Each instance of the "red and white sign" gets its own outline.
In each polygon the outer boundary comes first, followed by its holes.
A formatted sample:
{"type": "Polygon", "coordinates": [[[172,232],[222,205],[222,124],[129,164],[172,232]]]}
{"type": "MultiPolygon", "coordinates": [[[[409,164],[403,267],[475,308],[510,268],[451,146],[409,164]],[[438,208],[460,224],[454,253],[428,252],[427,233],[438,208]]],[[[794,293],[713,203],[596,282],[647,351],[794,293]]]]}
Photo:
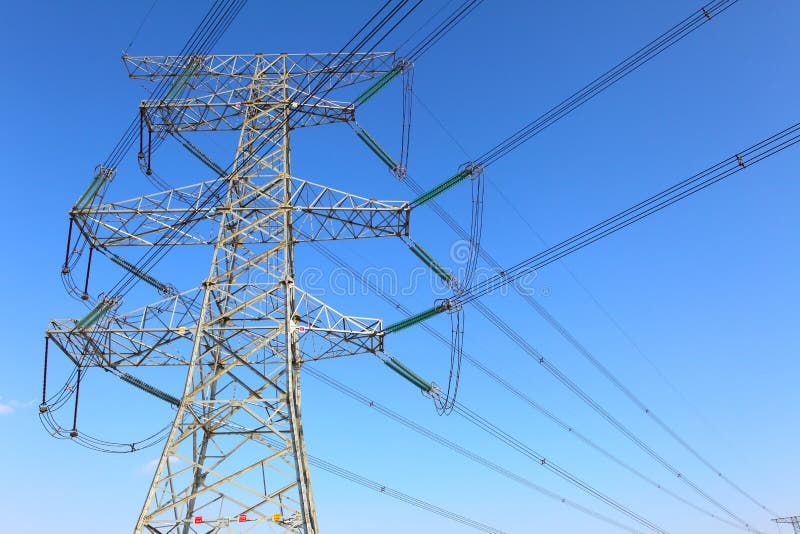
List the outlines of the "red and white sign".
{"type": "Polygon", "coordinates": [[[195,516],[193,522],[194,520],[194,524],[201,524],[203,523],[203,519],[202,516],[195,516]]]}
{"type": "Polygon", "coordinates": [[[239,523],[243,523],[247,521],[247,517],[246,514],[240,514],[238,517],[238,521],[239,523]]]}

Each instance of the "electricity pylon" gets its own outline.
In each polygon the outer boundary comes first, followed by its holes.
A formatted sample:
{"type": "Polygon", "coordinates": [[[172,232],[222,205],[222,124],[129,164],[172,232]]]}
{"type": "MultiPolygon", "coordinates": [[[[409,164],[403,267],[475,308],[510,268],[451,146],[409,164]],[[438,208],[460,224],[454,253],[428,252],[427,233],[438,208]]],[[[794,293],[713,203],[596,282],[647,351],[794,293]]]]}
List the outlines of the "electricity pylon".
{"type": "Polygon", "coordinates": [[[71,212],[72,219],[91,246],[142,279],[169,293],[163,300],[126,314],[115,313],[119,302],[109,294],[82,320],[53,321],[47,335],[80,367],[100,367],[118,372],[120,377],[175,404],[177,411],[134,532],[164,533],[270,531],[316,533],[318,529],[302,429],[299,371],[304,362],[382,350],[382,321],[343,315],[295,285],[294,248],[300,242],[408,235],[409,203],[370,200],[297,178],[291,175],[290,138],[293,129],[354,120],[355,105],[327,98],[342,88],[392,76],[396,69],[393,53],[350,54],[303,54],[147,57],[124,58],[131,77],[152,81],[168,78],[172,88],[164,99],[142,102],[141,113],[149,132],[156,134],[227,130],[241,132],[232,167],[217,179],[119,202],[93,202],[100,182],[113,176],[114,170],[102,169],[71,212]],[[163,286],[112,249],[155,246],[206,245],[213,249],[209,275],[198,287],[180,293],[163,286]],[[119,370],[143,366],[183,366],[187,374],[180,398],[172,397],[119,370]],[[328,79],[313,91],[317,79],[328,79]]]}
{"type": "Polygon", "coordinates": [[[795,534],[800,534],[800,516],[793,516],[791,517],[787,517],[772,519],[778,524],[791,524],[794,530],[795,534]]]}

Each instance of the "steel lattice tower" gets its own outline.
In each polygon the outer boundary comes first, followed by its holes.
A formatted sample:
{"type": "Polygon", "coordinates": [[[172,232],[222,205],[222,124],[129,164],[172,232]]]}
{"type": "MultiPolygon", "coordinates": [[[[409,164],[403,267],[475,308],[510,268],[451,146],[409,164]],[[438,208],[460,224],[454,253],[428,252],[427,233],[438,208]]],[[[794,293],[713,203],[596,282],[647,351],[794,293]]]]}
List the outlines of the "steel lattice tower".
{"type": "MultiPolygon", "coordinates": [[[[83,197],[70,212],[73,220],[90,245],[148,283],[153,281],[114,251],[129,247],[205,245],[213,249],[209,275],[198,287],[182,292],[172,291],[162,300],[130,313],[116,313],[117,300],[107,296],[84,319],[52,321],[48,336],[80,367],[101,367],[157,395],[165,395],[124,371],[144,366],[181,366],[187,370],[181,397],[172,401],[178,408],[134,532],[166,533],[267,531],[317,533],[318,529],[302,429],[299,369],[305,362],[360,353],[381,353],[383,334],[381,320],[342,315],[294,284],[294,247],[300,242],[408,235],[409,203],[369,200],[297,178],[291,175],[290,138],[294,129],[354,120],[355,105],[328,99],[340,89],[388,77],[397,69],[391,53],[371,53],[340,57],[335,54],[191,56],[124,58],[131,77],[153,81],[171,78],[172,89],[165,99],[141,103],[142,116],[151,132],[241,131],[233,165],[217,179],[120,202],[98,202],[83,197]],[[313,93],[309,89],[321,75],[330,79],[313,93]]],[[[99,169],[100,181],[113,176],[114,169],[99,169]]]]}
{"type": "Polygon", "coordinates": [[[772,519],[777,524],[791,524],[793,528],[795,534],[800,534],[800,516],[790,516],[792,517],[787,517],[772,519]]]}

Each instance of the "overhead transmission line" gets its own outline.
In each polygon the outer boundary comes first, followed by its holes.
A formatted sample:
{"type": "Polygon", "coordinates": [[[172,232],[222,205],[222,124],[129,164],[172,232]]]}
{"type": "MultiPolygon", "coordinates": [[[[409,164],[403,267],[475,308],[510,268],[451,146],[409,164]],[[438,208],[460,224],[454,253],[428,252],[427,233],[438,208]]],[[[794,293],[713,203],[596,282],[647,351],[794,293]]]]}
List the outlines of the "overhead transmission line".
{"type": "MultiPolygon", "coordinates": [[[[733,527],[748,531],[752,530],[730,521],[700,506],[671,491],[581,433],[575,426],[561,419],[503,378],[465,350],[462,356],[482,373],[533,409],[578,440],[640,479],[680,502],[714,519],[733,527]]],[[[359,274],[355,268],[333,252],[319,243],[312,243],[315,249],[326,257],[337,266],[347,271],[361,284],[380,297],[407,316],[411,316],[411,311],[385,292],[373,282],[367,278],[359,274]]],[[[426,323],[420,323],[423,330],[446,346],[451,346],[451,340],[426,323]]],[[[315,377],[319,374],[312,371],[315,377]]]]}
{"type": "MultiPolygon", "coordinates": [[[[630,74],[704,25],[736,3],[739,0],[713,0],[694,12],[647,44],[570,96],[512,134],[469,163],[475,169],[485,169],[516,148],[630,74]]],[[[434,198],[474,174],[470,172],[455,176],[428,192],[418,183],[410,177],[406,176],[404,182],[412,191],[420,196],[411,203],[415,206],[427,204],[441,217],[445,217],[441,207],[434,198]]],[[[452,226],[458,226],[456,221],[447,216],[450,220],[445,222],[452,226]]]]}
{"type": "MultiPolygon", "coordinates": [[[[707,425],[712,425],[664,374],[614,318],[610,313],[566,265],[562,264],[564,269],[592,300],[615,327],[643,358],[647,361],[670,388],[688,404],[707,425]]],[[[619,381],[573,334],[531,295],[526,292],[517,291],[518,295],[524,300],[569,343],[580,353],[591,360],[597,360],[596,364],[603,368],[603,373],[609,372],[609,379],[619,381]]],[[[494,189],[516,214],[519,218],[538,238],[542,245],[546,245],[545,240],[538,234],[533,226],[500,187],[490,181],[494,189]]],[[[424,102],[415,93],[414,96],[430,116],[461,151],[465,156],[469,157],[467,150],[424,102]]],[[[483,249],[480,252],[489,264],[498,271],[502,270],[499,263],[483,249]]],[[[657,420],[656,414],[640,402],[636,402],[637,406],[645,413],[657,420]]],[[[624,387],[628,391],[630,390],[620,382],[620,387],[624,387]]],[[[659,418],[658,423],[666,425],[659,418]]]]}
{"type": "MultiPolygon", "coordinates": [[[[472,302],[494,290],[512,283],[527,274],[664,208],[791,146],[800,141],[800,123],[797,123],[673,186],[563,242],[490,278],[463,291],[459,296],[461,304],[472,302]]],[[[652,458],[709,502],[746,527],[752,526],[700,488],[617,420],[530,345],[524,337],[514,330],[487,307],[481,303],[475,302],[480,312],[527,353],[539,362],[543,367],[652,458]]],[[[434,315],[428,310],[417,316],[426,318],[434,315]]],[[[721,479],[728,481],[719,471],[715,471],[721,479]]],[[[733,485],[747,496],[739,486],[733,485]]]]}
{"type": "MultiPolygon", "coordinates": [[[[411,203],[412,209],[426,203],[463,239],[469,243],[466,268],[462,280],[457,280],[448,274],[417,244],[409,241],[409,248],[450,285],[461,291],[472,283],[472,278],[479,256],[491,262],[491,257],[480,247],[483,207],[483,172],[486,167],[518,145],[578,107],[603,90],[679,41],[733,4],[736,0],[714,0],[696,11],[579,91],[487,152],[487,156],[462,165],[458,173],[427,192],[406,172],[406,144],[399,163],[394,162],[376,143],[367,143],[374,152],[380,156],[417,196],[411,203]],[[436,197],[468,178],[472,177],[472,218],[469,232],[464,231],[456,221],[435,201],[436,197]]],[[[451,378],[448,382],[447,392],[437,410],[443,413],[448,411],[449,399],[453,398],[457,389],[460,364],[460,359],[457,355],[462,351],[463,310],[459,305],[451,312],[453,339],[451,354],[451,378]]],[[[415,60],[427,49],[422,44],[412,48],[408,56],[415,60]]],[[[446,18],[431,34],[436,36],[439,27],[447,28],[448,21],[461,20],[457,15],[446,18]]],[[[476,6],[468,0],[464,2],[456,13],[467,12],[476,6]]],[[[370,136],[360,127],[354,128],[361,138],[366,141],[370,136]]],[[[407,127],[404,107],[404,131],[407,127]]],[[[365,103],[365,99],[355,103],[359,105],[365,103]]],[[[404,132],[403,140],[409,135],[404,132]]],[[[409,60],[402,63],[410,65],[409,60]]]]}
{"type": "Polygon", "coordinates": [[[373,400],[351,387],[346,385],[323,372],[310,366],[303,369],[306,373],[335,390],[372,409],[391,420],[398,423],[430,440],[435,442],[503,476],[554,500],[558,501],[594,518],[608,523],[631,532],[637,531],[615,520],[567,499],[534,483],[518,474],[518,472],[507,469],[468,449],[373,400]]]}
{"type": "Polygon", "coordinates": [[[144,16],[139,25],[135,31],[129,43],[128,44],[127,48],[131,47],[138,36],[156,5],[159,0],[153,0],[153,1],[150,7],[146,12],[144,16]]]}
{"type": "MultiPolygon", "coordinates": [[[[633,338],[612,315],[610,311],[604,306],[590,290],[566,264],[561,261],[561,266],[573,280],[586,294],[594,303],[600,311],[629,343],[633,348],[653,369],[670,389],[682,399],[684,403],[694,411],[696,416],[702,420],[707,427],[714,426],[701,412],[697,406],[692,403],[664,373],[658,366],[644,351],[633,338]]],[[[579,352],[587,358],[596,358],[575,336],[535,299],[530,295],[520,293],[520,296],[529,301],[544,320],[559,332],[559,334],[579,352]]],[[[491,183],[500,197],[516,214],[519,218],[538,239],[543,246],[548,244],[523,213],[516,207],[508,196],[495,184],[491,183]]],[[[456,144],[460,146],[450,133],[446,132],[456,144]]],[[[649,413],[649,409],[640,407],[645,413],[649,413]]],[[[441,128],[447,129],[440,123],[441,128]]],[[[462,146],[462,151],[467,155],[462,146]]],[[[427,111],[433,113],[426,107],[427,111]]]]}
{"type": "MultiPolygon", "coordinates": [[[[674,26],[583,88],[485,153],[477,159],[478,167],[492,164],[521,144],[534,136],[633,71],[702,26],[734,4],[736,0],[710,2],[674,26]]],[[[774,515],[772,511],[722,473],[694,449],[673,430],[649,410],[645,409],[646,413],[692,454],[739,493],[762,509],[774,515]]],[[[425,201],[443,221],[455,231],[462,239],[472,239],[470,235],[432,198],[425,201]]],[[[530,296],[517,291],[542,317],[563,334],[568,333],[543,307],[530,296]]],[[[425,194],[424,189],[409,176],[404,176],[404,181],[421,199],[425,194]]],[[[477,253],[502,274],[503,269],[485,249],[479,248],[477,253]]],[[[447,188],[453,187],[453,178],[441,185],[448,184],[447,188]]],[[[585,355],[590,354],[582,346],[577,350],[585,355]]],[[[568,341],[572,342],[575,338],[569,334],[568,341]]],[[[603,374],[609,374],[608,370],[604,368],[603,374]]]]}
{"type": "Polygon", "coordinates": [[[604,407],[534,348],[529,344],[525,338],[515,331],[503,320],[482,303],[476,303],[480,311],[493,325],[510,338],[547,371],[604,419],[653,460],[708,502],[751,531],[754,527],[703,489],[655,450],[634,432],[607,411],[604,407]]]}
{"type": "Polygon", "coordinates": [[[499,288],[512,283],[525,275],[622,229],[702,190],[796,144],[800,139],[800,122],[789,127],[652,196],[557,244],[541,252],[506,269],[500,273],[468,288],[463,292],[462,303],[470,302],[499,288]]]}
{"type": "MultiPolygon", "coordinates": [[[[351,482],[437,515],[479,531],[491,534],[505,534],[504,531],[456,513],[422,499],[412,496],[349,470],[316,456],[307,455],[308,462],[312,465],[351,482]]],[[[266,437],[261,438],[272,447],[278,448],[283,445],[277,439],[266,437]]],[[[238,426],[227,423],[223,426],[239,431],[243,430],[238,426]]]]}
{"type": "Polygon", "coordinates": [[[667,531],[646,518],[634,512],[628,508],[582,480],[497,426],[487,419],[481,416],[458,401],[454,401],[454,412],[477,427],[514,449],[571,484],[652,531],[665,534],[667,531]]]}
{"type": "Polygon", "coordinates": [[[574,93],[533,121],[527,124],[477,158],[474,163],[487,167],[506,155],[526,141],[579,107],[686,37],[735,4],[739,0],[715,0],[708,3],[638,50],[601,75],[584,87],[574,93]]]}
{"type": "Polygon", "coordinates": [[[458,24],[483,2],[483,0],[465,0],[461,4],[422,39],[414,45],[406,52],[402,56],[404,60],[412,63],[416,61],[420,58],[433,46],[437,43],[458,24]]]}
{"type": "Polygon", "coordinates": [[[308,455],[308,460],[310,464],[354,483],[440,516],[479,531],[494,534],[504,534],[504,531],[448,510],[419,498],[414,497],[343,468],[312,455],[308,455]]]}
{"type": "MultiPolygon", "coordinates": [[[[704,10],[704,13],[707,17],[708,13],[708,12],[704,10]]],[[[708,17],[706,18],[711,18],[709,17],[708,17]]]]}

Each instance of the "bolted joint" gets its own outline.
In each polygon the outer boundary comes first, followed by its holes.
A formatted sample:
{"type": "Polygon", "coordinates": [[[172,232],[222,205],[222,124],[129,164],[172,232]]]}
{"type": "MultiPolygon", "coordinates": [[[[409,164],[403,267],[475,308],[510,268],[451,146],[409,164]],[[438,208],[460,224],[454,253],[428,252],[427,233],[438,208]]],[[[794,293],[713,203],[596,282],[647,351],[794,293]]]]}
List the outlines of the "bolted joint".
{"type": "Polygon", "coordinates": [[[481,164],[473,162],[467,162],[459,166],[459,171],[463,172],[472,178],[476,178],[484,173],[484,166],[481,164]]]}
{"type": "Polygon", "coordinates": [[[216,286],[217,282],[215,279],[209,278],[205,280],[200,284],[203,289],[210,289],[216,286]]]}
{"type": "Polygon", "coordinates": [[[463,309],[463,303],[457,299],[453,298],[447,299],[440,299],[435,301],[435,307],[441,311],[445,311],[451,314],[459,311],[463,309]]]}

